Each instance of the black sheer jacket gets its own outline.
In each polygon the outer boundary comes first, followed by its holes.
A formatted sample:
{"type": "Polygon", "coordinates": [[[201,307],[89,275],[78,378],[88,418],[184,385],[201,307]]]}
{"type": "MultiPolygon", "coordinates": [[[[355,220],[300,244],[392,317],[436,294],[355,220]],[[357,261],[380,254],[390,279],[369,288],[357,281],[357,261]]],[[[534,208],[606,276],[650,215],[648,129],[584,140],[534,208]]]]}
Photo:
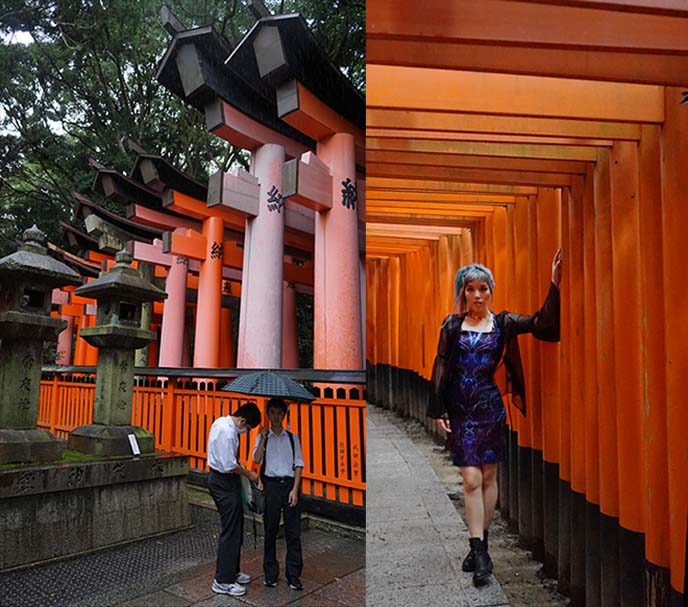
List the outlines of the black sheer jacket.
{"type": "MultiPolygon", "coordinates": [[[[522,366],[517,336],[524,333],[531,333],[535,338],[550,342],[558,342],[560,334],[560,295],[558,287],[551,283],[547,297],[541,309],[532,316],[525,316],[503,311],[496,315],[496,321],[503,335],[503,350],[500,354],[500,359],[503,353],[507,375],[508,391],[512,393],[512,402],[525,416],[526,408],[524,372],[522,366]]],[[[449,397],[448,390],[452,382],[452,371],[455,367],[454,360],[457,352],[454,351],[465,315],[451,314],[445,318],[440,331],[437,354],[433,365],[430,400],[428,405],[427,416],[433,418],[445,417],[448,410],[447,401],[449,397]]]]}

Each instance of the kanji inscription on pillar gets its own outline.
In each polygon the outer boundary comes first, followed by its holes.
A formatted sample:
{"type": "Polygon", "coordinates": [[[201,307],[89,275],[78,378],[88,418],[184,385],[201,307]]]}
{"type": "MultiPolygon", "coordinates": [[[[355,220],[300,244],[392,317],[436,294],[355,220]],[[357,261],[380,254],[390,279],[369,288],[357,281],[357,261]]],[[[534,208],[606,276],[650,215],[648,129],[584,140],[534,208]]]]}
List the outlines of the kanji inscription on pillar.
{"type": "Polygon", "coordinates": [[[214,241],[211,246],[211,253],[210,255],[211,259],[221,259],[223,256],[223,247],[222,243],[219,243],[214,241]]]}
{"type": "Polygon", "coordinates": [[[267,198],[268,206],[268,210],[271,211],[277,210],[279,214],[284,206],[284,203],[282,195],[274,184],[268,192],[268,200],[267,198]]]}
{"type": "Polygon", "coordinates": [[[189,262],[188,258],[179,256],[178,255],[175,259],[177,265],[183,265],[188,267],[189,263],[189,262]]]}
{"type": "Polygon", "coordinates": [[[342,205],[349,209],[355,209],[357,200],[357,190],[355,185],[348,176],[346,180],[341,182],[343,189],[341,190],[342,196],[342,205]]]}

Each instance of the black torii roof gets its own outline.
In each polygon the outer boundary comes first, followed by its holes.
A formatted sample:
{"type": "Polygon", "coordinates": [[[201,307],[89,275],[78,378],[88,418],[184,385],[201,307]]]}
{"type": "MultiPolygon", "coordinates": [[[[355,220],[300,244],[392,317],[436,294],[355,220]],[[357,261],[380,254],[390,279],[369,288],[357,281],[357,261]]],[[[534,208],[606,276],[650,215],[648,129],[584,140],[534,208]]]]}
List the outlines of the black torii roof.
{"type": "Polygon", "coordinates": [[[113,225],[119,229],[131,235],[136,239],[150,243],[155,239],[162,239],[162,230],[133,221],[111,212],[77,192],[72,192],[79,204],[76,211],[88,214],[92,212],[105,221],[113,225]]]}
{"type": "Polygon", "coordinates": [[[327,105],[359,128],[365,130],[365,98],[333,63],[300,14],[290,14],[262,17],[250,30],[225,62],[265,97],[274,98],[274,87],[292,78],[297,80],[327,105]],[[269,46],[254,50],[254,41],[267,28],[276,29],[279,36],[271,36],[269,46]]]}
{"type": "Polygon", "coordinates": [[[209,103],[219,97],[254,120],[312,149],[316,148],[316,142],[278,118],[274,92],[263,85],[256,89],[255,83],[245,79],[234,67],[224,63],[233,51],[227,40],[210,26],[205,26],[182,31],[175,34],[171,43],[160,63],[156,75],[159,82],[174,94],[202,112],[209,103]]]}
{"type": "Polygon", "coordinates": [[[130,172],[130,177],[137,181],[142,183],[154,191],[161,192],[165,189],[169,188],[199,200],[207,201],[207,185],[196,180],[187,175],[159,156],[146,153],[138,153],[130,172]]]}
{"type": "Polygon", "coordinates": [[[95,251],[99,251],[98,240],[81,231],[77,228],[64,221],[60,220],[59,224],[62,229],[65,240],[72,249],[95,251]]]}

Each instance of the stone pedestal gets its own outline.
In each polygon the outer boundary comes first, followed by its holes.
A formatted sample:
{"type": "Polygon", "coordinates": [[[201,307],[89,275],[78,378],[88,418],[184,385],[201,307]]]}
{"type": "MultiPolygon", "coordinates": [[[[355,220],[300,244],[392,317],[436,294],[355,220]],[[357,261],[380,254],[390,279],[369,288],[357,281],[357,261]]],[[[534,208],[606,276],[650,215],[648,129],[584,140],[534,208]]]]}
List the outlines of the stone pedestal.
{"type": "Polygon", "coordinates": [[[0,471],[0,570],[70,555],[188,527],[191,523],[190,512],[186,491],[186,477],[188,473],[188,457],[169,454],[160,454],[136,459],[122,459],[66,465],[34,466],[0,471]]]}

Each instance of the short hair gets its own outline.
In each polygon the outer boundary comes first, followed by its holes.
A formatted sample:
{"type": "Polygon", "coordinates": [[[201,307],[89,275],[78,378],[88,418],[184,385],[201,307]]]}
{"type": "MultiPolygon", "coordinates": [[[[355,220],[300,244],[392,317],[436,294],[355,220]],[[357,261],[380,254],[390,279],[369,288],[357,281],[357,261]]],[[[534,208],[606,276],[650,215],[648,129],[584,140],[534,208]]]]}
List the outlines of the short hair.
{"type": "Polygon", "coordinates": [[[255,403],[251,402],[241,405],[232,415],[235,417],[242,417],[247,421],[245,422],[253,428],[259,427],[261,421],[261,414],[260,410],[255,403]]]}
{"type": "Polygon", "coordinates": [[[465,301],[464,292],[466,284],[471,281],[476,280],[486,282],[490,288],[491,293],[494,293],[495,283],[491,270],[483,265],[478,263],[466,265],[459,269],[456,275],[454,288],[455,298],[459,298],[459,313],[465,312],[465,301]]]}
{"type": "Polygon", "coordinates": [[[288,407],[284,399],[275,397],[268,400],[266,407],[266,411],[268,411],[272,408],[279,408],[286,414],[288,407]]]}

